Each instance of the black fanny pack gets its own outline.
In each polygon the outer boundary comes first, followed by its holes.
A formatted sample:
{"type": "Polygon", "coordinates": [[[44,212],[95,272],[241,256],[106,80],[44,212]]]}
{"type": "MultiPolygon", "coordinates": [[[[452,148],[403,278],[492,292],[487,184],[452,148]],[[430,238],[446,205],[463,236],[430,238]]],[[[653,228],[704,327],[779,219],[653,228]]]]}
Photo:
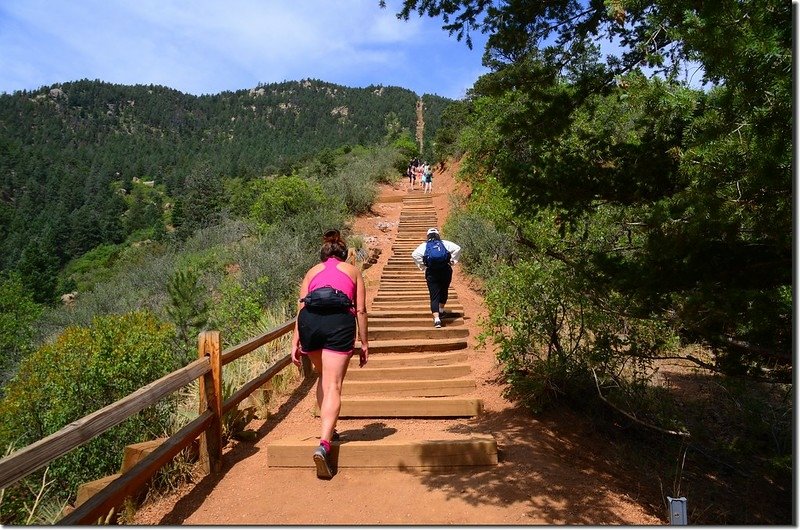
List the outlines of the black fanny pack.
{"type": "Polygon", "coordinates": [[[322,286],[308,293],[305,297],[299,300],[304,303],[306,308],[322,310],[342,310],[354,307],[354,304],[347,294],[342,291],[329,286],[322,286]]]}

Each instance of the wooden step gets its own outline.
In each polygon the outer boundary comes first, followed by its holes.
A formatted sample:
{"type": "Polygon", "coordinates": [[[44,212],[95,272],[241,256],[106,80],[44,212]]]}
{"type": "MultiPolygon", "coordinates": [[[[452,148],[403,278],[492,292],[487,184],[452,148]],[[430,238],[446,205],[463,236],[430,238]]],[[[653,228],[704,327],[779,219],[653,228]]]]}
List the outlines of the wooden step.
{"type": "MultiPolygon", "coordinates": [[[[344,440],[332,443],[331,462],[334,468],[392,468],[403,469],[412,468],[425,469],[449,467],[480,466],[493,466],[498,464],[497,442],[491,435],[473,434],[474,435],[437,439],[406,439],[391,437],[378,440],[344,440]]],[[[314,437],[295,437],[275,441],[266,445],[268,466],[272,468],[289,467],[314,468],[312,455],[320,440],[314,437]]]]}
{"type": "MultiPolygon", "coordinates": [[[[369,319],[370,323],[375,319],[396,319],[419,318],[427,318],[432,324],[432,315],[429,307],[416,307],[409,308],[389,310],[377,308],[371,308],[369,312],[369,319]]],[[[463,318],[463,311],[456,311],[450,308],[448,303],[448,311],[454,311],[446,316],[441,318],[442,322],[447,326],[451,319],[463,318]]]]}
{"type": "Polygon", "coordinates": [[[348,378],[344,380],[342,396],[375,395],[404,396],[417,397],[437,397],[462,395],[475,390],[476,384],[474,378],[465,377],[456,379],[434,380],[391,380],[359,381],[348,378]]]}
{"type": "Polygon", "coordinates": [[[447,417],[476,417],[482,412],[482,401],[477,398],[453,397],[429,398],[400,397],[396,398],[370,398],[348,397],[342,396],[341,403],[340,418],[355,417],[370,418],[374,417],[383,418],[394,417],[398,418],[447,417]]]}
{"type": "Polygon", "coordinates": [[[405,282],[405,289],[427,291],[427,283],[423,272],[417,269],[400,273],[393,271],[383,272],[380,280],[381,284],[381,289],[389,289],[399,287],[405,282]]]}
{"type": "Polygon", "coordinates": [[[469,376],[471,372],[470,364],[431,365],[394,367],[371,367],[369,360],[365,367],[354,370],[348,370],[346,380],[349,381],[407,380],[437,380],[450,379],[469,376]]]}
{"type": "MultiPolygon", "coordinates": [[[[428,366],[438,366],[463,363],[467,358],[466,352],[462,350],[449,352],[436,352],[420,354],[371,354],[368,361],[367,367],[378,368],[390,368],[428,366]]],[[[350,360],[349,370],[354,370],[358,370],[359,360],[357,356],[353,356],[350,360]]]]}
{"type": "MultiPolygon", "coordinates": [[[[430,295],[426,292],[408,292],[405,293],[377,294],[373,300],[373,303],[392,302],[407,302],[430,301],[430,295]]],[[[452,295],[448,293],[448,302],[455,301],[459,298],[457,296],[454,292],[452,295]]]]}
{"type": "Polygon", "coordinates": [[[411,339],[426,340],[447,337],[452,338],[469,336],[469,330],[462,326],[457,326],[438,328],[433,327],[432,318],[424,323],[424,327],[401,327],[389,328],[369,326],[368,335],[370,342],[380,340],[411,339]]]}
{"type": "MultiPolygon", "coordinates": [[[[427,301],[408,302],[385,302],[373,303],[370,307],[370,311],[382,312],[395,311],[406,311],[413,310],[424,311],[429,316],[431,316],[430,306],[427,301]]],[[[446,305],[447,309],[459,313],[463,313],[463,306],[459,304],[452,304],[448,301],[446,305]]]]}
{"type": "MultiPolygon", "coordinates": [[[[374,329],[399,328],[406,327],[423,327],[428,328],[432,326],[432,317],[429,312],[426,317],[409,317],[401,318],[379,317],[372,313],[369,314],[369,329],[370,333],[374,329]]],[[[460,317],[450,318],[446,316],[443,320],[447,325],[447,327],[457,327],[465,325],[464,319],[460,317]]]]}
{"type": "MultiPolygon", "coordinates": [[[[376,294],[376,297],[383,296],[391,296],[400,294],[415,295],[422,295],[429,296],[429,292],[426,284],[422,283],[418,283],[415,285],[407,285],[404,287],[397,285],[386,286],[380,287],[376,294]]],[[[456,296],[456,292],[450,288],[448,291],[449,296],[456,296]]]]}
{"type": "MultiPolygon", "coordinates": [[[[369,350],[371,354],[387,353],[417,353],[437,351],[448,351],[468,348],[467,340],[464,338],[444,338],[442,339],[429,339],[422,341],[414,339],[402,340],[370,341],[369,346],[369,350]]],[[[357,355],[360,351],[360,341],[355,344],[355,354],[357,355]]]]}

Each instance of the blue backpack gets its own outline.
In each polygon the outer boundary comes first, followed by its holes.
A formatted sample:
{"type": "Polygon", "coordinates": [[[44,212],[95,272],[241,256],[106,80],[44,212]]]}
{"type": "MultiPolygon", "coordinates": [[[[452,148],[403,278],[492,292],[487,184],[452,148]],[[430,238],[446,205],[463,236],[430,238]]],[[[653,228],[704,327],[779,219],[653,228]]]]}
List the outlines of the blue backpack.
{"type": "Polygon", "coordinates": [[[451,254],[445,247],[442,241],[438,239],[432,239],[427,242],[425,251],[423,257],[423,263],[428,267],[433,267],[446,265],[450,263],[451,258],[451,254]]]}

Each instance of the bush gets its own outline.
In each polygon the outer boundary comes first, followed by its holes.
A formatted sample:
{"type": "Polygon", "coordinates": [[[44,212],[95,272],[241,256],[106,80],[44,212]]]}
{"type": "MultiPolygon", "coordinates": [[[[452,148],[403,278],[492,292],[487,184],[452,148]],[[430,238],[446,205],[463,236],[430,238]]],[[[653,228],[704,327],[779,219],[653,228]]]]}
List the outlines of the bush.
{"type": "MultiPolygon", "coordinates": [[[[64,331],[54,343],[43,346],[23,361],[16,376],[7,384],[5,397],[0,402],[0,444],[20,447],[42,439],[67,425],[116,401],[163,376],[176,368],[171,347],[174,331],[172,327],[159,321],[149,312],[135,312],[130,314],[99,317],[88,327],[71,327],[64,331]]],[[[56,491],[75,492],[78,484],[119,471],[124,446],[160,436],[167,430],[172,412],[171,403],[162,403],[144,411],[51,463],[48,477],[56,481],[56,491]]]]}
{"type": "Polygon", "coordinates": [[[509,229],[501,230],[484,218],[476,214],[462,211],[457,211],[448,219],[446,227],[449,238],[457,242],[462,248],[462,255],[460,263],[466,271],[481,277],[489,278],[493,275],[497,265],[502,263],[509,264],[514,262],[518,254],[513,236],[513,232],[509,229]]]}
{"type": "Polygon", "coordinates": [[[292,217],[305,211],[313,211],[330,201],[319,185],[296,176],[285,176],[259,181],[260,192],[250,210],[250,218],[261,225],[266,226],[278,223],[288,217],[292,217]]]}
{"type": "Polygon", "coordinates": [[[31,294],[25,289],[21,279],[18,274],[0,275],[0,371],[3,375],[1,381],[6,381],[6,374],[23,358],[33,350],[34,324],[41,312],[41,306],[35,303],[31,294]]]}

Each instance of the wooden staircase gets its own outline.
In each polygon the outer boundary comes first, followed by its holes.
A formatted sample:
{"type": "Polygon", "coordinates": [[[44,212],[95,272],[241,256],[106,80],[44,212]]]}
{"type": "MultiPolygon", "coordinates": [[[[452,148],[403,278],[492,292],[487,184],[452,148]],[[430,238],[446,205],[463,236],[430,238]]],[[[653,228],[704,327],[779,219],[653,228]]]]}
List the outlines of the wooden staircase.
{"type": "MultiPolygon", "coordinates": [[[[470,429],[443,428],[433,436],[423,439],[404,433],[402,419],[419,418],[432,422],[479,416],[482,411],[482,401],[473,396],[476,386],[468,360],[468,330],[464,325],[463,308],[451,286],[447,306],[448,316],[442,319],[444,327],[434,329],[424,277],[411,258],[411,253],[426,237],[427,229],[438,225],[431,196],[410,194],[404,200],[392,253],[383,269],[379,288],[369,309],[370,358],[366,367],[358,368],[358,351],[353,357],[344,383],[340,418],[387,418],[386,425],[396,430],[391,436],[381,435],[374,438],[343,439],[332,444],[332,458],[336,467],[405,467],[428,468],[497,465],[497,443],[489,434],[456,434],[470,429]]],[[[268,465],[272,467],[313,467],[311,454],[319,438],[306,436],[275,441],[267,445],[268,465]]]]}

